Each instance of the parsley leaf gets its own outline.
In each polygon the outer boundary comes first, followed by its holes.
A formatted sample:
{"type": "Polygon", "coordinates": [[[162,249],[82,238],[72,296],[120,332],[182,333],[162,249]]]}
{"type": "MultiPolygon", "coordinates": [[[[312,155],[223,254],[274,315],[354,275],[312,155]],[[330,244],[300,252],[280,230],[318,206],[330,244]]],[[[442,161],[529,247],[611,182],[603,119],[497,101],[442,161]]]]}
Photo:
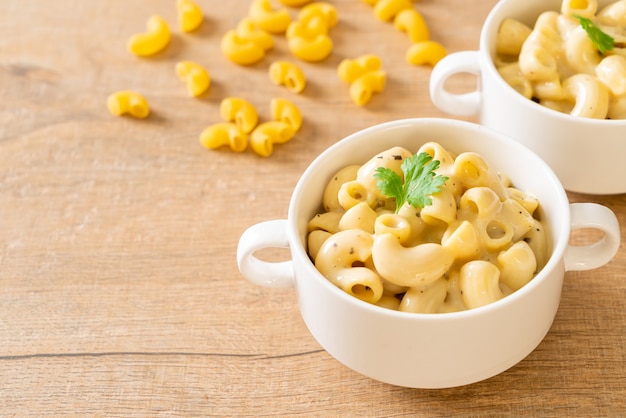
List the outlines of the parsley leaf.
{"type": "Polygon", "coordinates": [[[586,32],[588,36],[599,51],[602,54],[613,49],[615,45],[615,41],[613,37],[604,32],[598,27],[595,25],[591,19],[582,17],[578,15],[573,16],[579,21],[581,26],[586,32]]]}
{"type": "Polygon", "coordinates": [[[392,170],[384,167],[379,167],[374,174],[379,190],[385,195],[396,199],[396,214],[405,203],[408,203],[413,206],[422,208],[432,204],[431,195],[440,191],[442,186],[448,179],[448,177],[436,174],[435,171],[441,163],[437,160],[433,160],[428,153],[423,152],[405,159],[401,165],[401,169],[404,175],[404,182],[399,174],[392,170]]]}

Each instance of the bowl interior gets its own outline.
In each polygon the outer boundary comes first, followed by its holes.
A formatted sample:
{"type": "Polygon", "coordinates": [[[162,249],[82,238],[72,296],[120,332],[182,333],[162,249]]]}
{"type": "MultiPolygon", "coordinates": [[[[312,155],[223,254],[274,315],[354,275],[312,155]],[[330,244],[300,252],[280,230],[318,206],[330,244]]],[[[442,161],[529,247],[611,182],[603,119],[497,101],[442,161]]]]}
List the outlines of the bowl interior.
{"type": "MultiPolygon", "coordinates": [[[[514,186],[536,196],[540,201],[540,216],[548,229],[552,256],[542,271],[551,271],[553,265],[561,261],[569,236],[569,205],[564,189],[554,173],[544,161],[526,147],[517,142],[477,124],[449,119],[427,118],[417,118],[389,122],[374,126],[355,133],[336,143],[317,157],[304,172],[294,191],[289,210],[290,229],[298,235],[291,237],[291,242],[298,243],[292,250],[296,257],[306,258],[307,223],[315,214],[321,212],[321,199],[327,183],[338,170],[350,164],[362,164],[378,153],[394,146],[402,146],[415,153],[422,144],[435,140],[454,154],[471,151],[481,154],[490,165],[511,178],[514,186]]],[[[534,282],[540,280],[541,273],[517,292],[497,302],[502,302],[521,293],[534,282]]],[[[309,261],[311,270],[318,279],[327,281],[309,261]]],[[[466,314],[482,308],[461,312],[466,314]]],[[[336,292],[343,292],[335,287],[336,292]]]]}

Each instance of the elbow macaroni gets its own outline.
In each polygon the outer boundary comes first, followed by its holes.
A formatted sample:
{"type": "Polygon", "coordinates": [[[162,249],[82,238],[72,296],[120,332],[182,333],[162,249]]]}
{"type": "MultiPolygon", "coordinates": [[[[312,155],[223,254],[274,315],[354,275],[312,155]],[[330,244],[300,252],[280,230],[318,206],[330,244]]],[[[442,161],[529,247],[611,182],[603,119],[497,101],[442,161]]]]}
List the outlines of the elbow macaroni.
{"type": "Polygon", "coordinates": [[[171,37],[171,33],[167,23],[162,17],[155,15],[149,18],[146,25],[147,31],[144,33],[133,35],[128,41],[127,47],[130,52],[138,56],[148,56],[153,55],[164,49],[169,44],[171,37]]]}
{"type": "Polygon", "coordinates": [[[337,68],[337,72],[340,79],[350,84],[349,89],[349,95],[352,101],[359,106],[363,106],[371,100],[373,93],[380,92],[384,89],[386,82],[386,72],[381,69],[382,62],[378,56],[372,54],[368,54],[352,59],[345,59],[341,61],[337,68]]]}
{"type": "Polygon", "coordinates": [[[349,165],[338,171],[328,182],[322,197],[323,210],[309,221],[308,251],[318,270],[333,283],[349,293],[370,303],[400,311],[422,313],[443,313],[476,308],[496,301],[518,290],[531,280],[546,263],[549,256],[548,240],[541,219],[541,205],[535,197],[512,186],[508,178],[498,173],[477,153],[467,152],[455,155],[436,142],[428,142],[416,152],[426,152],[441,163],[435,172],[449,177],[447,183],[431,197],[433,204],[424,208],[416,208],[406,203],[394,213],[395,201],[379,192],[374,174],[379,166],[401,173],[400,165],[413,153],[401,147],[390,148],[360,165],[349,165]]]}
{"type": "Polygon", "coordinates": [[[135,118],[142,119],[148,117],[150,110],[147,100],[141,94],[131,91],[120,91],[110,95],[107,100],[107,106],[110,112],[111,113],[116,116],[129,115],[135,118]]]}
{"type": "Polygon", "coordinates": [[[206,91],[207,91],[210,85],[210,76],[207,70],[199,64],[189,61],[183,61],[176,64],[175,70],[179,78],[186,83],[187,90],[189,95],[195,97],[199,96],[206,91]]]}
{"type": "Polygon", "coordinates": [[[249,9],[249,17],[258,27],[270,33],[279,34],[284,33],[291,22],[291,17],[286,9],[273,9],[270,0],[252,0],[249,9]]]}
{"type": "Polygon", "coordinates": [[[220,104],[220,113],[222,118],[227,122],[234,121],[237,126],[246,134],[251,132],[256,126],[258,122],[258,114],[256,108],[251,103],[244,99],[236,97],[229,97],[222,100],[220,104]]]}
{"type": "Polygon", "coordinates": [[[572,0],[562,0],[560,11],[547,11],[541,14],[531,28],[516,20],[510,18],[503,20],[496,39],[496,66],[503,79],[521,94],[551,109],[576,116],[599,119],[626,119],[626,52],[624,45],[626,26],[626,1],[616,1],[599,10],[597,0],[578,1],[572,0]],[[611,50],[600,52],[584,30],[575,16],[591,19],[595,25],[615,39],[615,47],[611,50]]]}
{"type": "Polygon", "coordinates": [[[203,23],[203,12],[199,5],[192,0],[178,0],[177,5],[177,9],[179,26],[183,32],[191,32],[198,28],[203,23]]]}
{"type": "Polygon", "coordinates": [[[328,57],[332,51],[333,47],[333,42],[329,35],[329,29],[336,25],[338,20],[336,9],[332,5],[322,2],[314,2],[301,9],[298,15],[298,20],[291,22],[286,31],[286,35],[288,46],[294,56],[304,61],[313,62],[318,62],[328,57]]]}
{"type": "Polygon", "coordinates": [[[235,123],[229,122],[223,122],[221,123],[217,123],[206,128],[200,135],[200,144],[209,149],[217,149],[225,146],[229,146],[233,152],[243,152],[247,147],[248,138],[246,133],[241,130],[235,123]]]}
{"type": "Polygon", "coordinates": [[[289,90],[295,93],[299,93],[303,91],[306,85],[306,78],[300,67],[292,63],[284,61],[278,61],[271,64],[269,68],[269,77],[272,82],[277,85],[284,85],[289,90]]]}

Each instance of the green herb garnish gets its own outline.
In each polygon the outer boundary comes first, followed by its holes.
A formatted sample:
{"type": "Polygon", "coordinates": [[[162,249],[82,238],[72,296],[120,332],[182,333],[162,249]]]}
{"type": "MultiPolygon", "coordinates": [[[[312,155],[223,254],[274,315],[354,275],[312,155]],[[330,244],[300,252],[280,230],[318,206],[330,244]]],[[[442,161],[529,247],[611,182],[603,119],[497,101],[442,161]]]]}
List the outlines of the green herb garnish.
{"type": "Polygon", "coordinates": [[[602,31],[599,27],[595,25],[591,19],[582,17],[578,15],[573,16],[578,20],[590,39],[598,50],[602,54],[613,49],[615,45],[615,41],[613,37],[602,31]]]}
{"type": "Polygon", "coordinates": [[[396,214],[406,201],[412,206],[421,208],[432,204],[431,195],[440,191],[442,186],[449,178],[433,172],[439,167],[440,163],[438,160],[433,160],[428,153],[423,152],[405,159],[401,165],[401,169],[404,175],[404,182],[400,175],[393,170],[383,167],[379,167],[374,174],[375,179],[377,179],[377,187],[385,195],[396,199],[396,214]]]}

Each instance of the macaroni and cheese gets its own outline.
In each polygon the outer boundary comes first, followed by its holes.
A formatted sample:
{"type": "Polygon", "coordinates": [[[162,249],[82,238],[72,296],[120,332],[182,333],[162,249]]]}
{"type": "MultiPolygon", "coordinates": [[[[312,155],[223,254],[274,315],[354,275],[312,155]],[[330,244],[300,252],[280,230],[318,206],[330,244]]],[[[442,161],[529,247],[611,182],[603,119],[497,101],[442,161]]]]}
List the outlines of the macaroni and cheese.
{"type": "Polygon", "coordinates": [[[396,209],[396,201],[379,190],[376,174],[381,166],[403,176],[402,163],[414,154],[403,147],[393,147],[375,156],[362,165],[349,165],[337,172],[327,184],[321,201],[323,209],[309,221],[308,252],[318,270],[331,282],[348,293],[372,304],[407,312],[426,313],[444,313],[476,308],[498,300],[519,289],[531,280],[547,261],[549,251],[546,232],[541,220],[539,201],[532,195],[514,187],[507,177],[497,172],[478,153],[464,152],[456,155],[436,142],[428,142],[420,147],[416,154],[426,153],[439,164],[434,173],[447,178],[440,190],[430,196],[431,204],[421,208],[405,203],[396,209]]]}
{"type": "Polygon", "coordinates": [[[516,19],[509,18],[503,21],[497,35],[495,64],[504,80],[524,96],[554,110],[582,117],[601,119],[626,119],[626,0],[616,1],[599,10],[596,0],[583,1],[563,0],[560,11],[546,11],[539,16],[532,29],[516,19]],[[605,50],[601,44],[592,40],[583,26],[583,20],[610,37],[610,49],[605,50]]]}

